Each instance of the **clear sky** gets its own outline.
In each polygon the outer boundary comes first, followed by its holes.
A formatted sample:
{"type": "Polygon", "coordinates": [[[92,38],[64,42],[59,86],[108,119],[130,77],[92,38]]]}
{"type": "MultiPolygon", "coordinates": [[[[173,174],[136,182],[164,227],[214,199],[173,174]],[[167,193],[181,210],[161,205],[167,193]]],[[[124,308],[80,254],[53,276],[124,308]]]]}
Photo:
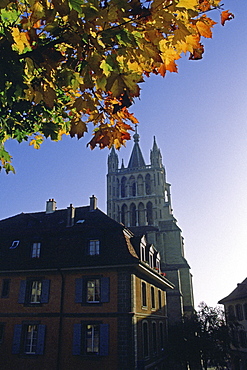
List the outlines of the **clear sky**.
{"type": "MultiPolygon", "coordinates": [[[[195,306],[204,301],[214,307],[219,300],[229,294],[247,275],[247,87],[247,29],[246,24],[247,0],[224,0],[224,7],[235,14],[235,19],[226,23],[223,28],[219,23],[214,28],[213,39],[205,40],[205,53],[202,61],[189,61],[187,56],[179,60],[179,74],[170,73],[164,78],[156,76],[148,79],[142,86],[141,99],[137,101],[132,110],[139,120],[140,145],[147,165],[154,135],[161,150],[167,175],[167,180],[171,185],[172,199],[174,214],[182,230],[185,241],[185,253],[193,274],[195,301],[195,306]]],[[[26,143],[7,142],[7,148],[14,158],[15,174],[0,173],[0,219],[24,212],[32,212],[45,210],[46,201],[50,198],[55,198],[58,208],[66,208],[71,203],[75,206],[89,205],[89,197],[93,194],[97,196],[99,209],[106,211],[106,178],[108,149],[90,151],[86,146],[91,137],[90,132],[81,140],[66,138],[57,143],[46,141],[38,151],[26,143]]],[[[121,149],[119,153],[120,160],[124,158],[126,166],[134,142],[128,142],[125,148],[121,149]]],[[[216,10],[211,16],[219,22],[219,14],[216,10]]]]}

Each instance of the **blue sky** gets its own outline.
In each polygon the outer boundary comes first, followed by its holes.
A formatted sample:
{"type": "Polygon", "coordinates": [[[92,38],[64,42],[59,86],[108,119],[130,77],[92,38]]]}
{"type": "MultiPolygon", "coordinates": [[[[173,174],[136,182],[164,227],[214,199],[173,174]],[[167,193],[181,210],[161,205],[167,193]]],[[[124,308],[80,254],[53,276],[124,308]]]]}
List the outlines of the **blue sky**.
{"type": "MultiPolygon", "coordinates": [[[[202,61],[189,61],[186,56],[178,61],[179,73],[168,73],[165,78],[154,76],[150,78],[142,85],[141,99],[136,102],[132,109],[139,120],[140,145],[147,165],[154,134],[161,150],[167,174],[167,180],[171,185],[173,209],[185,239],[185,254],[190,265],[194,281],[195,307],[202,301],[214,307],[219,300],[229,294],[247,275],[246,261],[247,257],[247,98],[246,90],[247,82],[247,35],[246,24],[247,4],[246,0],[224,0],[224,7],[235,14],[235,19],[226,23],[223,28],[219,23],[214,28],[213,39],[204,40],[205,53],[202,61]]],[[[97,195],[99,208],[106,212],[106,178],[108,149],[90,151],[86,146],[91,137],[90,131],[82,140],[66,138],[57,143],[46,141],[38,151],[25,143],[7,142],[7,148],[14,158],[15,175],[0,173],[0,219],[20,213],[45,210],[46,201],[50,198],[55,198],[58,208],[65,208],[71,203],[76,206],[87,205],[92,194],[97,195]]],[[[133,143],[128,141],[126,148],[120,149],[119,156],[127,164],[133,143]]],[[[219,15],[217,11],[210,15],[219,22],[219,15]]]]}

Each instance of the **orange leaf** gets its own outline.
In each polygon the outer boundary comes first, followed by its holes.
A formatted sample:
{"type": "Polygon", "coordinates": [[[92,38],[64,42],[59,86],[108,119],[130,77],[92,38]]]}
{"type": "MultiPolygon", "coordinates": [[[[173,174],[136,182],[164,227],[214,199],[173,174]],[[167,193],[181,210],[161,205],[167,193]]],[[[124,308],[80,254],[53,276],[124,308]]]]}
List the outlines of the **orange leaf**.
{"type": "Polygon", "coordinates": [[[229,12],[229,10],[224,10],[226,11],[222,11],[221,16],[221,23],[223,27],[225,23],[228,20],[230,20],[234,18],[234,14],[229,12]]]}
{"type": "Polygon", "coordinates": [[[205,17],[207,16],[202,16],[196,23],[196,26],[198,31],[200,35],[206,38],[212,38],[212,33],[211,29],[216,22],[215,22],[209,18],[205,17]]]}

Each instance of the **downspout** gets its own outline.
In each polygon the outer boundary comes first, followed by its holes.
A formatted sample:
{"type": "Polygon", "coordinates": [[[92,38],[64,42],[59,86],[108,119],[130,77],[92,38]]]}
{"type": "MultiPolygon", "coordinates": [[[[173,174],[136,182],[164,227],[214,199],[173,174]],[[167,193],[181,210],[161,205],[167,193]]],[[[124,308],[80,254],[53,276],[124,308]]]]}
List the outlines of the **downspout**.
{"type": "Polygon", "coordinates": [[[58,341],[57,362],[57,366],[56,369],[59,370],[62,368],[60,365],[61,365],[62,344],[62,337],[63,327],[64,303],[64,299],[65,281],[64,276],[61,270],[59,268],[58,271],[61,276],[61,287],[60,302],[59,321],[58,341]]]}

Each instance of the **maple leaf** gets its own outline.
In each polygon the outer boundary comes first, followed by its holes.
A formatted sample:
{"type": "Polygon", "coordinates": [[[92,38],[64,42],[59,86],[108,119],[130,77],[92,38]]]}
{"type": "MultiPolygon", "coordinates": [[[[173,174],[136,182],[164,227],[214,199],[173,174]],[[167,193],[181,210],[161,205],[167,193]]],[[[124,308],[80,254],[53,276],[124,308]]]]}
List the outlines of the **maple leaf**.
{"type": "MultiPolygon", "coordinates": [[[[104,1],[86,0],[0,0],[0,11],[1,28],[0,57],[0,102],[5,108],[0,117],[1,127],[0,148],[5,137],[12,137],[20,142],[30,137],[32,145],[38,147],[42,141],[36,134],[56,140],[60,138],[64,131],[72,136],[82,137],[87,130],[87,124],[92,123],[96,130],[90,143],[91,148],[97,146],[101,148],[114,146],[118,148],[130,139],[131,126],[136,124],[137,120],[128,110],[141,91],[140,84],[144,81],[144,77],[153,74],[165,76],[167,71],[174,72],[179,71],[176,62],[183,54],[190,53],[189,59],[196,60],[202,58],[204,48],[200,41],[202,37],[211,38],[214,21],[208,16],[210,11],[217,8],[221,14],[221,25],[234,17],[229,11],[222,11],[219,0],[151,0],[145,1],[135,0],[125,1],[110,0],[104,1]]],[[[10,159],[2,165],[10,167],[10,159]]],[[[5,154],[0,150],[0,161],[5,154]]]]}
{"type": "Polygon", "coordinates": [[[230,12],[228,11],[230,10],[224,10],[226,11],[222,11],[221,16],[221,22],[222,26],[224,26],[226,21],[229,20],[233,19],[234,18],[234,14],[230,12]]]}

